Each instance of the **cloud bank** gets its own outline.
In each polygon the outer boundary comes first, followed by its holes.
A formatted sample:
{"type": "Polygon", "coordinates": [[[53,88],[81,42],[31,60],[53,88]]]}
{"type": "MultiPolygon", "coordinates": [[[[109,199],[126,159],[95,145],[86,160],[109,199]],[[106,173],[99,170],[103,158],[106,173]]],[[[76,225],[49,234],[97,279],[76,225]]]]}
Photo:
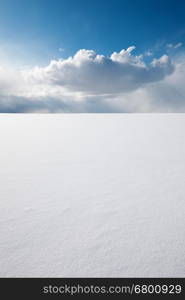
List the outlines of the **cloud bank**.
{"type": "Polygon", "coordinates": [[[10,68],[0,67],[0,112],[14,113],[19,112],[82,112],[162,112],[185,111],[185,91],[183,81],[185,71],[185,60],[184,55],[172,61],[169,56],[165,54],[158,58],[153,58],[149,61],[145,62],[145,55],[132,55],[136,47],[132,46],[127,49],[119,52],[115,52],[108,56],[101,55],[92,50],[81,49],[72,57],[66,59],[52,60],[47,67],[35,67],[31,69],[19,70],[14,70],[10,68]]]}

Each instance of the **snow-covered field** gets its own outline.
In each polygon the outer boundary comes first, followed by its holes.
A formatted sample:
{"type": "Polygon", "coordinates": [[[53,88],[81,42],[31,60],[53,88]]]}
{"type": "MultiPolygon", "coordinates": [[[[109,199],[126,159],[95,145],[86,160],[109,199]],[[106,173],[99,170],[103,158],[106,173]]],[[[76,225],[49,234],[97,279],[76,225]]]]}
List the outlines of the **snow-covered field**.
{"type": "Polygon", "coordinates": [[[156,277],[185,277],[185,114],[85,114],[31,115],[0,115],[0,277],[156,277]]]}

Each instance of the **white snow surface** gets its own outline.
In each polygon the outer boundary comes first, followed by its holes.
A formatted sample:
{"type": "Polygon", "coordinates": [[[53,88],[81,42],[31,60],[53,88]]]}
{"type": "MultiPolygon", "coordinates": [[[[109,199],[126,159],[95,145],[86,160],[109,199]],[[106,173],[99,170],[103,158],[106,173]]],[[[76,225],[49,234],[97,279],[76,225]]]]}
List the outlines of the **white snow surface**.
{"type": "Polygon", "coordinates": [[[35,114],[23,114],[5,115],[1,114],[0,119],[0,277],[185,277],[185,114],[35,114]]]}

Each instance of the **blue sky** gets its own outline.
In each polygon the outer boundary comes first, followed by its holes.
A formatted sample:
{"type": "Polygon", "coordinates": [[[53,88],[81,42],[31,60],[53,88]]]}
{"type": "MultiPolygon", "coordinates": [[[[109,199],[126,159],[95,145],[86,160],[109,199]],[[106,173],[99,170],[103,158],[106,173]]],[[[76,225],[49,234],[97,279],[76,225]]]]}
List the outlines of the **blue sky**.
{"type": "MultiPolygon", "coordinates": [[[[45,62],[49,60],[53,57],[58,57],[62,55],[58,50],[63,48],[62,56],[65,57],[72,55],[79,49],[93,49],[99,53],[108,54],[114,51],[118,51],[131,45],[136,45],[138,53],[151,48],[161,51],[165,43],[176,43],[185,41],[185,1],[181,0],[176,1],[172,0],[165,1],[157,0],[152,0],[148,1],[144,0],[127,1],[121,0],[96,0],[92,1],[78,0],[0,0],[0,44],[11,45],[16,59],[21,56],[23,61],[29,58],[29,62],[45,62]]],[[[7,52],[11,52],[10,48],[7,52]]]]}
{"type": "Polygon", "coordinates": [[[107,0],[95,1],[75,0],[0,0],[0,112],[185,112],[185,87],[184,83],[185,71],[185,0],[180,0],[147,0],[107,0]]]}

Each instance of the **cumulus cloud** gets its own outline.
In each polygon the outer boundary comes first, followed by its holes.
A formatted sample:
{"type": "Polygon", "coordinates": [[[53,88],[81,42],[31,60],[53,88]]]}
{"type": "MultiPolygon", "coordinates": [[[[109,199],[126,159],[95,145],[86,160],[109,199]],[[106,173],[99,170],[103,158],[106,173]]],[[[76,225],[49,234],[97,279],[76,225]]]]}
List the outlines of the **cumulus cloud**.
{"type": "Polygon", "coordinates": [[[149,62],[145,62],[145,55],[132,55],[136,47],[132,46],[127,49],[112,53],[109,57],[103,55],[97,54],[92,50],[80,50],[72,57],[51,61],[48,66],[16,71],[9,68],[0,67],[0,112],[7,112],[11,113],[22,112],[73,112],[71,113],[86,112],[162,112],[185,111],[185,90],[184,86],[185,66],[185,57],[183,56],[173,61],[165,54],[158,58],[150,58],[149,62]]]}
{"type": "Polygon", "coordinates": [[[106,57],[103,55],[98,55],[92,50],[87,50],[83,49],[78,51],[74,56],[64,60],[53,60],[46,68],[35,68],[26,74],[27,78],[33,82],[46,83],[52,85],[56,85],[64,87],[71,91],[91,93],[91,94],[118,93],[134,90],[148,83],[158,81],[162,79],[173,72],[174,67],[168,56],[165,55],[158,59],[154,59],[148,66],[144,61],[142,55],[138,56],[132,55],[132,51],[136,48],[133,46],[119,52],[120,53],[114,52],[110,57],[106,57]]]}

